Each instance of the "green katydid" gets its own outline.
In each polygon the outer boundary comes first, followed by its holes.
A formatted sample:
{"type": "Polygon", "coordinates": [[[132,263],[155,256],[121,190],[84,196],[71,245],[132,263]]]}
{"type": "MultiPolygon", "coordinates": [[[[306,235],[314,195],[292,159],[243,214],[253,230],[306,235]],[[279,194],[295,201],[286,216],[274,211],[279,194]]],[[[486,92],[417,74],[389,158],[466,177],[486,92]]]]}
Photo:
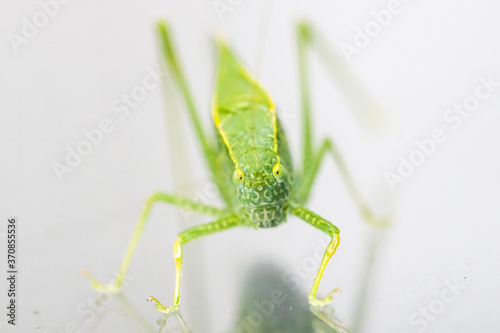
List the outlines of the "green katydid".
{"type": "Polygon", "coordinates": [[[176,267],[174,297],[171,306],[163,306],[154,296],[147,299],[156,302],[155,308],[164,313],[169,313],[177,310],[180,302],[180,290],[183,255],[183,245],[197,238],[240,226],[259,228],[275,227],[285,222],[288,214],[293,214],[331,237],[308,297],[310,305],[321,306],[332,302],[332,292],[320,299],[316,295],[325,267],[339,245],[339,230],[335,225],[304,207],[322,161],[328,152],[332,154],[346,185],[363,217],[372,224],[379,224],[384,222],[374,216],[357,189],[339,152],[331,139],[325,139],[319,147],[313,147],[308,80],[307,47],[312,42],[313,32],[309,25],[302,23],[297,27],[299,63],[303,116],[303,164],[297,171],[293,168],[285,136],[272,101],[268,94],[240,63],[226,44],[221,41],[217,42],[219,61],[212,111],[217,131],[215,140],[211,141],[203,128],[191,93],[173,46],[170,30],[166,23],[160,23],[158,27],[164,58],[184,99],[199,140],[210,171],[225,204],[226,208],[217,208],[166,193],[155,193],[147,201],[131,239],[115,281],[107,285],[100,284],[89,272],[84,272],[96,290],[116,293],[120,291],[128,266],[154,203],[163,202],[216,218],[214,222],[193,227],[180,233],[174,244],[174,258],[176,267]]]}

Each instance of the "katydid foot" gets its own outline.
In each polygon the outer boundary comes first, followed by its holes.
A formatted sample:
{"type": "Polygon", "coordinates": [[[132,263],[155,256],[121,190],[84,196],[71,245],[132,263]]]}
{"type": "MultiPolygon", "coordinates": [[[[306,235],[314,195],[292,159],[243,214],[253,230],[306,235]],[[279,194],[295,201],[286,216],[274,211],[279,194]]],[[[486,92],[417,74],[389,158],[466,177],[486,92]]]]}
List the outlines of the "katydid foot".
{"type": "Polygon", "coordinates": [[[333,300],[333,294],[339,292],[341,292],[340,288],[336,288],[324,297],[322,298],[318,298],[315,296],[310,295],[308,298],[309,302],[310,305],[316,307],[321,307],[330,304],[333,300]]]}
{"type": "Polygon", "coordinates": [[[155,307],[156,310],[165,314],[168,314],[174,311],[177,311],[178,309],[178,304],[173,304],[167,307],[163,306],[155,297],[149,296],[151,297],[147,298],[147,301],[152,301],[156,302],[155,307]]]}

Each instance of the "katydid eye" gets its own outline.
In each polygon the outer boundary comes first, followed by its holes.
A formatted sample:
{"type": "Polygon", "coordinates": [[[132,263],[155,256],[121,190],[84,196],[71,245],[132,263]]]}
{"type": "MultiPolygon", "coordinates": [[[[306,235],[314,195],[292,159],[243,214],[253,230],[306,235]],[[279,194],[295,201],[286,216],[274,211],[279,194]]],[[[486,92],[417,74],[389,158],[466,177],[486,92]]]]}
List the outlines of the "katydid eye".
{"type": "Polygon", "coordinates": [[[286,177],[286,168],[281,164],[276,164],[273,168],[273,174],[277,182],[280,183],[284,181],[286,177]]]}
{"type": "Polygon", "coordinates": [[[242,186],[244,182],[244,178],[245,179],[243,171],[240,169],[236,169],[233,175],[233,183],[238,186],[242,186]]]}

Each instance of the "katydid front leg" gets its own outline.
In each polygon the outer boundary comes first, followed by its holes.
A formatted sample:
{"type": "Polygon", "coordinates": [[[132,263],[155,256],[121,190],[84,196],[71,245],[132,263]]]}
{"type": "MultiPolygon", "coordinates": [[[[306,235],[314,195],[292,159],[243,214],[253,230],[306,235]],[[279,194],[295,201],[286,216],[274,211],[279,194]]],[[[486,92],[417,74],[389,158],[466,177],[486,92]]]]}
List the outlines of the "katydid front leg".
{"type": "Polygon", "coordinates": [[[250,225],[250,222],[246,220],[246,216],[242,218],[236,215],[233,215],[214,222],[194,227],[186,230],[180,233],[176,241],[175,240],[173,251],[176,268],[174,296],[172,304],[169,306],[164,306],[153,296],[149,297],[148,300],[156,302],[155,307],[160,312],[167,314],[178,309],[178,307],[180,300],[180,294],[181,276],[183,256],[183,245],[197,238],[206,236],[238,226],[246,225],[246,226],[250,225]]]}
{"type": "Polygon", "coordinates": [[[335,253],[340,241],[339,233],[340,233],[339,229],[332,223],[303,207],[290,207],[290,213],[297,216],[314,227],[325,233],[332,238],[326,249],[320,265],[319,269],[312,286],[308,298],[310,304],[314,306],[322,306],[331,303],[333,299],[332,294],[340,290],[339,289],[335,289],[323,298],[317,298],[316,296],[318,287],[325,269],[330,259],[335,253]]]}

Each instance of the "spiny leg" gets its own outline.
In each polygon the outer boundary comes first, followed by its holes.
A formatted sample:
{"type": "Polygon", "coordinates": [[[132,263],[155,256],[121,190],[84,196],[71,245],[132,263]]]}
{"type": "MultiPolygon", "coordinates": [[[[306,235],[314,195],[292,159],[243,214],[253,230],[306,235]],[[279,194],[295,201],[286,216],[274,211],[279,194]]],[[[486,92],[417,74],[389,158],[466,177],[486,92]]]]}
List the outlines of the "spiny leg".
{"type": "Polygon", "coordinates": [[[218,166],[217,161],[218,152],[214,143],[210,143],[207,135],[202,125],[201,120],[190,89],[185,76],[181,65],[176,53],[170,32],[169,26],[164,22],[158,23],[158,31],[164,59],[173,75],[174,80],[179,89],[184,100],[204,154],[211,173],[225,202],[229,205],[233,202],[231,199],[232,194],[218,176],[218,166]]]}
{"type": "Polygon", "coordinates": [[[118,273],[114,281],[107,285],[104,285],[99,282],[87,271],[82,271],[83,275],[89,278],[92,284],[93,288],[99,291],[106,291],[111,293],[115,293],[119,292],[123,284],[124,278],[134,252],[147,221],[151,210],[153,206],[156,202],[163,202],[175,205],[184,209],[193,211],[215,217],[227,216],[230,213],[226,210],[217,208],[201,204],[194,201],[165,193],[158,192],[154,194],[147,200],[131,238],[125,255],[123,259],[118,273]]]}
{"type": "Polygon", "coordinates": [[[147,300],[156,302],[155,307],[159,311],[167,314],[178,309],[180,298],[180,292],[181,274],[183,255],[183,250],[182,246],[188,242],[197,238],[216,233],[236,226],[249,225],[246,219],[240,219],[238,215],[233,215],[214,222],[194,227],[181,232],[174,244],[174,258],[176,267],[175,284],[174,296],[172,305],[165,307],[154,297],[150,296],[147,300]]]}
{"type": "Polygon", "coordinates": [[[330,303],[333,299],[332,294],[338,291],[338,289],[333,290],[323,298],[320,299],[316,297],[318,287],[325,269],[328,262],[335,252],[340,242],[339,230],[335,225],[307,209],[303,207],[290,207],[290,213],[297,216],[314,227],[329,235],[332,239],[326,249],[317,274],[315,278],[310,292],[308,296],[309,303],[314,306],[322,306],[330,303]]]}

